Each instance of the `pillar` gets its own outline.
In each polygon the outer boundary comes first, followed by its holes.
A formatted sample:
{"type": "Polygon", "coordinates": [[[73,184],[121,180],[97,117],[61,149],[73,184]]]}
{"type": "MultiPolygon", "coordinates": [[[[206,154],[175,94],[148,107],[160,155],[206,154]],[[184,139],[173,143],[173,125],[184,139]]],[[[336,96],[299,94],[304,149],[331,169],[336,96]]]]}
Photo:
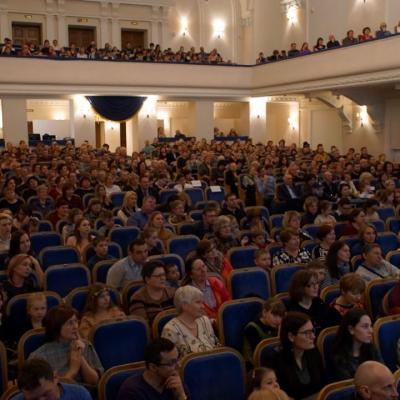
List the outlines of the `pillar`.
{"type": "Polygon", "coordinates": [[[73,100],[72,112],[70,116],[71,120],[73,120],[73,130],[75,141],[75,145],[79,146],[86,141],[95,147],[96,140],[95,116],[88,101],[82,96],[76,96],[73,100]]]}
{"type": "Polygon", "coordinates": [[[67,36],[67,28],[64,15],[59,14],[57,17],[58,27],[58,35],[57,39],[60,47],[69,46],[69,39],[67,36]]]}
{"type": "Polygon", "coordinates": [[[3,97],[1,103],[2,107],[3,127],[3,136],[6,143],[10,142],[14,144],[18,144],[22,140],[28,143],[28,128],[27,123],[26,102],[26,98],[22,98],[3,97]]]}
{"type": "Polygon", "coordinates": [[[120,23],[118,19],[112,19],[112,46],[116,46],[117,48],[121,48],[121,30],[120,23]]]}
{"type": "Polygon", "coordinates": [[[8,22],[8,15],[6,10],[4,10],[0,9],[0,36],[2,41],[5,37],[11,37],[11,33],[9,29],[10,27],[9,23],[8,22]]]}
{"type": "Polygon", "coordinates": [[[96,44],[99,48],[104,47],[105,43],[110,42],[108,24],[108,20],[106,17],[102,17],[100,20],[100,43],[96,44]]]}
{"type": "Polygon", "coordinates": [[[157,138],[157,96],[148,96],[141,108],[139,112],[136,114],[137,118],[137,127],[134,134],[134,138],[132,143],[132,147],[135,152],[136,145],[140,151],[144,146],[146,140],[150,140],[150,144],[156,136],[157,138]]]}
{"type": "Polygon", "coordinates": [[[56,16],[51,14],[47,14],[46,17],[46,35],[45,39],[49,39],[51,45],[54,38],[55,40],[56,36],[56,33],[58,29],[56,31],[56,22],[55,20],[56,16]]]}
{"type": "Polygon", "coordinates": [[[213,139],[214,129],[214,101],[200,100],[192,104],[191,126],[192,128],[190,134],[198,139],[206,138],[208,141],[213,139]]]}
{"type": "Polygon", "coordinates": [[[267,104],[267,100],[264,98],[252,98],[250,101],[249,114],[250,112],[250,136],[255,144],[259,143],[266,144],[267,140],[267,104]]]}

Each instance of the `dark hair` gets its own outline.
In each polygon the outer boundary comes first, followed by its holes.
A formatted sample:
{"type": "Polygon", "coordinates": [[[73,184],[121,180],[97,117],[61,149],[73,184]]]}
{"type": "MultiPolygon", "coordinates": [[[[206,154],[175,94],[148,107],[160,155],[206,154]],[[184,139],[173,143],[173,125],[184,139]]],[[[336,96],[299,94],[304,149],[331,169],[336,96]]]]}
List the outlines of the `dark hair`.
{"type": "Polygon", "coordinates": [[[349,216],[349,220],[350,222],[354,222],[356,217],[358,217],[358,216],[362,211],[363,213],[363,209],[359,208],[356,208],[352,210],[349,216]]]}
{"type": "Polygon", "coordinates": [[[309,321],[311,321],[310,317],[304,313],[298,312],[288,312],[282,320],[280,330],[280,340],[282,348],[284,353],[288,354],[292,354],[292,350],[293,346],[292,342],[289,340],[289,333],[296,335],[301,327],[305,325],[309,321]]]}
{"type": "Polygon", "coordinates": [[[203,216],[208,213],[213,212],[217,212],[218,210],[216,206],[209,205],[205,207],[202,212],[202,216],[203,216]]]}
{"type": "Polygon", "coordinates": [[[345,246],[349,246],[343,241],[338,240],[333,243],[329,249],[326,258],[326,263],[329,273],[332,278],[338,279],[340,278],[339,273],[337,262],[338,262],[337,258],[337,254],[339,250],[340,250],[345,246]]]}
{"type": "Polygon", "coordinates": [[[303,269],[296,272],[293,276],[290,284],[289,291],[289,296],[292,301],[297,303],[301,301],[304,295],[306,285],[308,285],[310,281],[313,277],[318,279],[318,275],[315,271],[308,269],[303,269]]]}
{"type": "Polygon", "coordinates": [[[141,272],[143,280],[146,282],[146,278],[150,278],[154,272],[157,268],[162,268],[163,270],[165,266],[164,263],[158,260],[153,260],[155,261],[149,261],[144,264],[141,272]]]}
{"type": "MultiPolygon", "coordinates": [[[[343,316],[337,332],[333,340],[332,347],[332,354],[339,355],[347,359],[351,356],[352,352],[353,344],[353,336],[350,334],[349,327],[355,327],[360,321],[363,316],[369,316],[366,310],[360,309],[351,309],[343,316]]],[[[372,343],[368,344],[364,343],[361,345],[360,352],[359,363],[369,360],[374,360],[374,347],[372,343]]]]}
{"type": "Polygon", "coordinates": [[[207,239],[202,239],[198,244],[196,250],[196,255],[201,258],[202,258],[207,254],[205,253],[209,252],[212,247],[216,245],[211,240],[207,239]]]}
{"type": "MultiPolygon", "coordinates": [[[[100,282],[96,282],[88,287],[88,291],[86,299],[85,308],[85,312],[93,313],[94,314],[97,312],[98,308],[97,300],[103,291],[108,291],[111,289],[105,284],[100,282]]],[[[115,305],[111,297],[110,300],[109,309],[113,308],[115,305]]]]}
{"type": "Polygon", "coordinates": [[[60,336],[61,329],[65,322],[75,315],[78,319],[78,312],[70,306],[64,305],[59,305],[50,309],[47,315],[46,334],[46,341],[49,342],[58,340],[60,336]]]}
{"type": "Polygon", "coordinates": [[[185,274],[182,281],[181,286],[187,285],[192,279],[191,274],[193,266],[193,265],[197,260],[201,260],[202,259],[198,256],[194,255],[194,256],[187,259],[185,263],[185,274]]]}
{"type": "Polygon", "coordinates": [[[330,225],[323,225],[319,227],[316,234],[317,239],[321,240],[322,241],[334,228],[330,225]]]}
{"type": "Polygon", "coordinates": [[[129,244],[128,248],[130,252],[132,252],[135,245],[136,246],[141,246],[146,245],[145,239],[139,238],[134,240],[129,244]]]}
{"type": "MultiPolygon", "coordinates": [[[[17,231],[16,231],[11,235],[9,253],[9,259],[21,253],[20,246],[20,242],[23,235],[30,235],[25,231],[19,230],[17,231]]],[[[32,245],[27,254],[32,255],[33,255],[32,249],[32,245]]]]}
{"type": "Polygon", "coordinates": [[[263,310],[267,312],[270,312],[275,315],[282,317],[284,317],[286,310],[285,304],[279,299],[274,298],[270,298],[264,302],[263,306],[263,310]]]}
{"type": "Polygon", "coordinates": [[[280,241],[284,244],[288,243],[290,239],[294,236],[297,236],[298,238],[299,234],[296,231],[290,228],[286,229],[283,229],[280,234],[280,241]]]}
{"type": "Polygon", "coordinates": [[[144,358],[147,369],[150,363],[157,365],[159,365],[161,361],[161,353],[166,352],[171,352],[175,347],[174,343],[168,339],[164,338],[158,338],[148,345],[146,347],[144,353],[144,358]]]}
{"type": "Polygon", "coordinates": [[[363,247],[362,254],[366,254],[370,253],[373,249],[377,248],[381,249],[380,245],[376,243],[371,243],[369,244],[365,244],[363,247]]]}
{"type": "Polygon", "coordinates": [[[34,358],[26,360],[19,370],[18,377],[18,388],[21,390],[33,390],[37,388],[41,385],[40,380],[43,379],[47,381],[54,381],[54,373],[49,363],[45,360],[41,358],[34,358]]]}

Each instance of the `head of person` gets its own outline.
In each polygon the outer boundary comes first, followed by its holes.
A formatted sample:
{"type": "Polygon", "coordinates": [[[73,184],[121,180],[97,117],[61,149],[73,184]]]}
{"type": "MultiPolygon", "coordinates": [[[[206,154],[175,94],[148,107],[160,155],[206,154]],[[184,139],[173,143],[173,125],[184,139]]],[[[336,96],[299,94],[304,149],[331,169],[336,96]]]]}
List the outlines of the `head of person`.
{"type": "Polygon", "coordinates": [[[299,235],[296,230],[290,229],[283,229],[280,234],[280,239],[284,248],[291,251],[295,251],[300,249],[300,239],[299,235]]]}
{"type": "Polygon", "coordinates": [[[336,238],[335,231],[332,225],[323,225],[318,228],[316,235],[317,239],[322,242],[326,245],[330,246],[334,243],[336,238]]]}
{"type": "Polygon", "coordinates": [[[398,398],[398,393],[393,373],[385,365],[375,361],[364,361],[357,369],[354,378],[354,383],[357,392],[362,399],[367,400],[394,400],[398,398]]]}
{"type": "Polygon", "coordinates": [[[364,295],[365,291],[365,286],[366,288],[365,282],[358,274],[352,273],[348,273],[341,277],[339,282],[340,292],[346,304],[355,305],[363,302],[364,295]]]}
{"type": "Polygon", "coordinates": [[[8,275],[11,281],[12,280],[17,277],[23,279],[27,279],[32,271],[32,262],[29,255],[25,254],[17,254],[9,260],[8,269],[8,275]]]}
{"type": "Polygon", "coordinates": [[[199,243],[196,249],[196,254],[201,258],[206,261],[211,262],[215,261],[216,257],[218,257],[219,253],[214,242],[212,240],[206,239],[202,239],[199,243]]]}
{"type": "Polygon", "coordinates": [[[195,287],[190,285],[186,285],[176,290],[174,297],[174,305],[177,310],[178,314],[184,314],[193,319],[197,319],[205,314],[203,294],[199,289],[195,287]]]}
{"type": "Polygon", "coordinates": [[[266,250],[261,250],[261,249],[256,251],[255,256],[255,265],[266,270],[269,270],[272,266],[272,258],[270,252],[266,250]]]}
{"type": "Polygon", "coordinates": [[[281,326],[282,319],[285,315],[286,311],[286,308],[284,304],[280,299],[270,298],[264,302],[261,313],[261,317],[265,324],[277,330],[281,326]]]}
{"type": "Polygon", "coordinates": [[[88,237],[90,233],[91,229],[90,222],[89,220],[85,218],[82,218],[78,220],[75,225],[74,233],[77,238],[88,237]]]}
{"type": "Polygon", "coordinates": [[[166,288],[166,278],[165,265],[160,261],[155,260],[153,261],[149,261],[144,264],[142,270],[142,277],[144,282],[146,286],[155,290],[160,290],[166,288]]]}
{"type": "Polygon", "coordinates": [[[289,291],[289,295],[292,301],[298,303],[302,301],[303,299],[308,298],[312,299],[319,296],[319,285],[318,276],[314,271],[307,269],[297,271],[295,274],[294,274],[290,284],[289,291]]]}
{"type": "Polygon", "coordinates": [[[92,213],[96,215],[99,215],[102,209],[102,203],[100,199],[98,198],[93,198],[91,199],[90,200],[87,209],[89,213],[92,213]]]}
{"type": "Polygon", "coordinates": [[[27,313],[30,318],[36,321],[41,321],[45,318],[47,311],[47,302],[46,297],[43,293],[37,292],[39,293],[32,293],[28,295],[27,302],[27,313]]]}
{"type": "Polygon", "coordinates": [[[209,226],[213,226],[217,218],[218,214],[217,209],[214,207],[209,207],[211,206],[204,208],[202,212],[202,218],[204,225],[209,226]]]}
{"type": "Polygon", "coordinates": [[[141,264],[141,265],[145,263],[148,255],[148,250],[147,245],[144,239],[139,238],[132,241],[129,245],[128,251],[129,255],[136,264],[141,264]]]}
{"type": "Polygon", "coordinates": [[[330,202],[326,200],[322,200],[319,205],[320,210],[321,214],[325,215],[329,215],[330,214],[332,210],[332,206],[330,202]]]}
{"type": "Polygon", "coordinates": [[[341,278],[339,276],[338,264],[345,264],[349,263],[351,258],[351,254],[349,246],[344,242],[339,240],[333,243],[330,247],[327,254],[326,258],[326,262],[330,276],[337,279],[341,278]]]}
{"type": "Polygon", "coordinates": [[[150,214],[155,211],[156,205],[156,199],[152,196],[148,196],[144,197],[142,205],[142,211],[147,214],[150,214]]]}
{"type": "Polygon", "coordinates": [[[166,264],[164,268],[166,273],[166,279],[172,281],[178,282],[180,279],[180,271],[178,266],[174,263],[168,263],[170,264],[166,264]]]}
{"type": "Polygon", "coordinates": [[[251,393],[257,390],[268,389],[276,390],[281,388],[279,384],[274,370],[270,368],[258,367],[250,371],[248,377],[248,393],[252,394],[251,393]]]}
{"type": "Polygon", "coordinates": [[[136,207],[137,197],[136,193],[133,191],[129,191],[125,193],[123,201],[122,208],[130,209],[134,209],[136,207]]]}
{"type": "Polygon", "coordinates": [[[338,209],[341,213],[341,214],[346,216],[350,214],[353,208],[348,198],[341,198],[338,203],[338,209]]]}
{"type": "Polygon", "coordinates": [[[175,214],[177,216],[184,216],[185,214],[185,210],[184,203],[180,200],[175,200],[170,203],[170,207],[171,213],[175,214]]]}
{"type": "Polygon", "coordinates": [[[327,270],[325,264],[322,262],[318,260],[314,260],[306,264],[306,269],[311,271],[317,274],[317,279],[319,284],[321,284],[325,279],[327,274],[327,270]]]}
{"type": "MultiPolygon", "coordinates": [[[[371,319],[366,310],[358,309],[352,309],[343,316],[334,340],[334,345],[336,349],[340,349],[352,351],[354,342],[360,345],[367,345],[372,343],[373,331],[371,319]]],[[[365,353],[360,356],[365,358],[365,353]]]]}
{"type": "Polygon", "coordinates": [[[8,214],[4,213],[0,213],[0,238],[1,238],[5,239],[10,237],[11,232],[12,228],[12,217],[8,214]]]}
{"type": "Polygon", "coordinates": [[[370,243],[372,244],[365,244],[362,255],[365,261],[365,264],[372,267],[379,267],[382,261],[382,251],[379,245],[375,243],[370,243]]]}
{"type": "Polygon", "coordinates": [[[293,350],[295,349],[303,351],[309,350],[314,348],[315,332],[313,325],[309,316],[303,313],[297,312],[288,312],[282,321],[279,335],[281,344],[284,351],[288,354],[292,354],[293,350]]]}
{"type": "Polygon", "coordinates": [[[71,307],[67,305],[58,305],[49,310],[47,317],[46,329],[45,331],[46,335],[46,339],[48,342],[57,341],[65,341],[67,342],[79,339],[79,333],[78,326],[79,322],[78,317],[78,312],[71,307]]]}
{"type": "Polygon", "coordinates": [[[58,385],[59,382],[49,363],[43,359],[39,358],[34,358],[26,361],[19,370],[17,381],[18,383],[18,387],[26,400],[35,400],[39,399],[44,400],[58,400],[60,397],[60,389],[58,385]]]}
{"type": "Polygon", "coordinates": [[[149,220],[147,225],[154,228],[159,229],[163,228],[165,221],[163,214],[159,211],[155,211],[150,215],[149,220]]]}
{"type": "Polygon", "coordinates": [[[89,288],[86,300],[85,308],[85,312],[96,314],[100,309],[102,311],[107,310],[115,306],[115,305],[111,297],[110,288],[102,283],[98,282],[89,286],[89,288]]]}
{"type": "Polygon", "coordinates": [[[11,237],[10,243],[9,256],[11,258],[20,253],[29,254],[31,253],[31,242],[29,236],[25,231],[20,230],[14,232],[11,237]]]}
{"type": "Polygon", "coordinates": [[[376,242],[377,236],[377,231],[374,225],[370,224],[366,224],[360,229],[359,233],[359,237],[362,243],[367,244],[371,244],[376,242]]]}
{"type": "Polygon", "coordinates": [[[222,215],[218,217],[217,218],[213,227],[214,232],[221,238],[227,238],[231,236],[232,232],[231,222],[229,218],[226,216],[222,215]]]}
{"type": "Polygon", "coordinates": [[[300,213],[296,211],[292,210],[285,212],[282,222],[282,227],[286,229],[288,228],[296,230],[300,230],[301,218],[300,213]]]}
{"type": "Polygon", "coordinates": [[[197,284],[204,284],[207,279],[207,268],[205,264],[202,259],[197,256],[195,256],[188,259],[185,264],[185,276],[183,280],[183,285],[193,282],[197,284]]]}
{"type": "Polygon", "coordinates": [[[308,213],[314,215],[318,213],[318,207],[319,201],[318,203],[318,198],[314,196],[310,196],[305,199],[303,208],[305,213],[308,213]]]}
{"type": "Polygon", "coordinates": [[[225,200],[227,207],[231,209],[235,209],[239,207],[238,199],[237,198],[236,194],[232,193],[225,195],[225,200]]]}

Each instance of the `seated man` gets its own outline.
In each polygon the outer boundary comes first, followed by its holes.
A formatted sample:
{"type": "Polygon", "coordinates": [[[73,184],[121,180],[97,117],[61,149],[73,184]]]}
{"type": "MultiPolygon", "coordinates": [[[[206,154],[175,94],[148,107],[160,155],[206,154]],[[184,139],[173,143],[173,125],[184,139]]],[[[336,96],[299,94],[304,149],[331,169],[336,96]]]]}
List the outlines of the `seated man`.
{"type": "Polygon", "coordinates": [[[86,388],[78,384],[60,383],[56,375],[51,368],[47,361],[40,359],[30,359],[24,363],[18,374],[18,386],[21,391],[22,392],[13,397],[14,400],[46,399],[51,400],[91,400],[92,398],[86,388]]]}
{"type": "Polygon", "coordinates": [[[231,215],[235,217],[238,223],[240,223],[241,219],[245,217],[246,216],[243,205],[240,202],[235,193],[230,193],[225,196],[225,201],[222,208],[221,215],[231,215]]]}
{"type": "Polygon", "coordinates": [[[367,400],[390,400],[399,398],[395,382],[395,379],[391,371],[384,365],[375,361],[366,361],[358,367],[354,378],[354,382],[356,389],[356,394],[355,399],[360,400],[364,399],[367,400]]]}
{"type": "Polygon", "coordinates": [[[125,380],[118,393],[117,400],[158,400],[184,400],[188,399],[187,391],[182,382],[178,372],[179,364],[178,351],[176,347],[170,340],[163,338],[159,338],[145,348],[145,360],[146,368],[143,374],[138,376],[133,376],[125,380]]]}

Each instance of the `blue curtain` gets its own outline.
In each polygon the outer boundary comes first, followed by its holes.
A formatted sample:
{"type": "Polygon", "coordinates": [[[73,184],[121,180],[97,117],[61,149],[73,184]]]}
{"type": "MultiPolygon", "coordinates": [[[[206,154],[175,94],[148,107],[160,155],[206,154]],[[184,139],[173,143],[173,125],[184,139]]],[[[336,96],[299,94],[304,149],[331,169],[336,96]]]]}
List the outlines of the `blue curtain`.
{"type": "Polygon", "coordinates": [[[146,97],[120,96],[86,96],[87,99],[96,112],[106,119],[116,121],[123,121],[129,119],[135,115],[140,109],[143,103],[146,99],[146,97]]]}

